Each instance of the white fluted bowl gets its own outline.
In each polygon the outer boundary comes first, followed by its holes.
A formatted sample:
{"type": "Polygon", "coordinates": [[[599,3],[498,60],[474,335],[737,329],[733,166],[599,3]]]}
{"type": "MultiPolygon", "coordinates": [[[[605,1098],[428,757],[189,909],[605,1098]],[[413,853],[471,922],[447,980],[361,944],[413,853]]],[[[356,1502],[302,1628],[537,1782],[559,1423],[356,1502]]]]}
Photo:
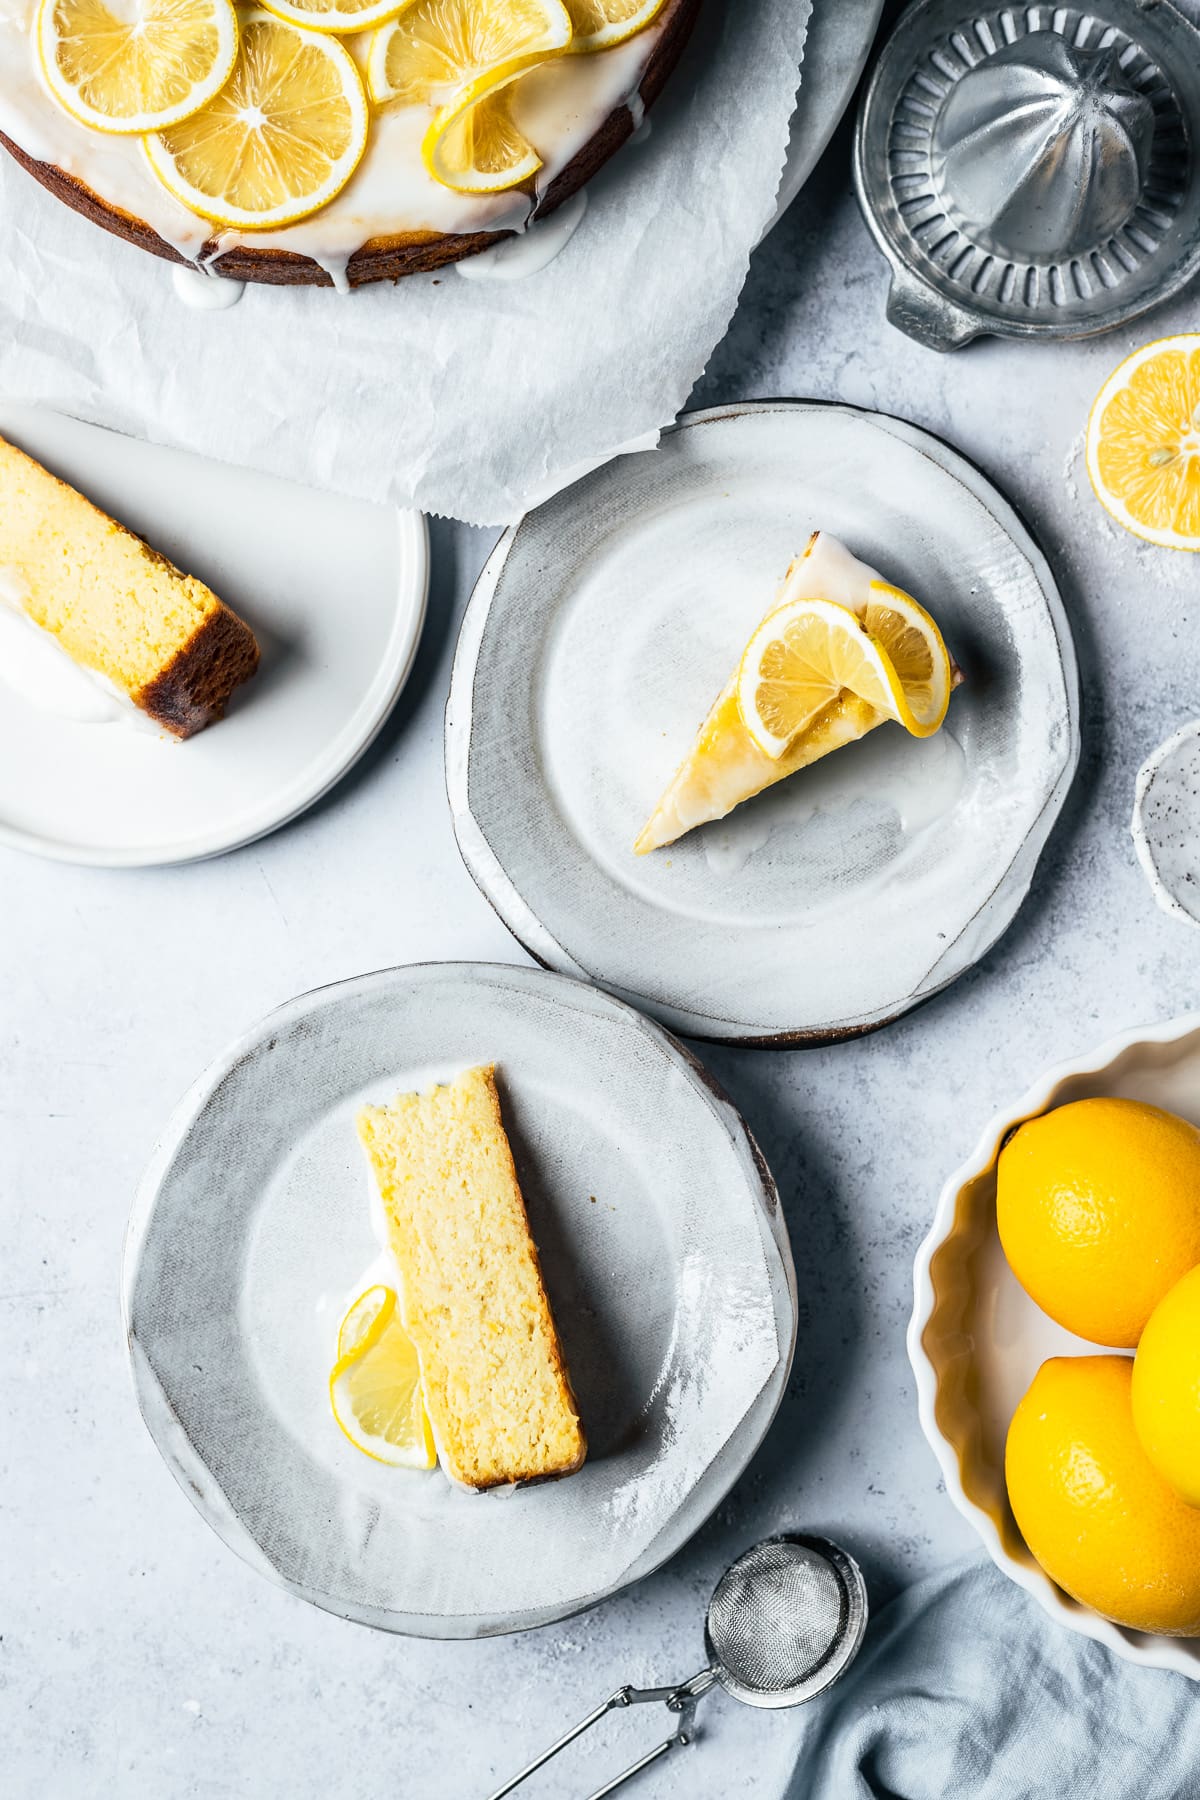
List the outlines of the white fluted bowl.
{"type": "Polygon", "coordinates": [[[995,1174],[998,1151],[1011,1128],[1060,1104],[1095,1095],[1121,1095],[1159,1105],[1200,1124],[1200,1013],[1112,1038],[1089,1055],[1053,1067],[1017,1103],[990,1121],[971,1158],[950,1177],[942,1191],[932,1227],[917,1255],[914,1268],[915,1304],[907,1338],[922,1427],[940,1462],[949,1498],[975,1528],[994,1562],[1061,1624],[1142,1665],[1170,1669],[1200,1681],[1200,1638],[1183,1639],[1139,1632],[1119,1626],[1072,1599],[1041,1569],[1024,1543],[1010,1509],[1004,1479],[1004,1445],[1011,1415],[1043,1360],[1058,1354],[1094,1354],[1097,1348],[1056,1325],[1023,1291],[1005,1260],[996,1228],[995,1174]]]}

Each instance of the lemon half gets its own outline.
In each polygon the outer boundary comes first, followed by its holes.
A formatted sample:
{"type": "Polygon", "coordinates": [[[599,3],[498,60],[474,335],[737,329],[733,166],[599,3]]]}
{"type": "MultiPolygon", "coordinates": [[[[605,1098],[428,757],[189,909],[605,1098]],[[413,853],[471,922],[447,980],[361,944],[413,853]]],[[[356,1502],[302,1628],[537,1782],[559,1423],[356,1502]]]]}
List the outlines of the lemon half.
{"type": "Polygon", "coordinates": [[[1161,546],[1200,553],[1200,333],[1175,335],[1144,346],[1123,361],[1104,385],[1093,406],[1087,432],[1086,458],[1089,477],[1098,499],[1113,518],[1131,532],[1161,546]]]}

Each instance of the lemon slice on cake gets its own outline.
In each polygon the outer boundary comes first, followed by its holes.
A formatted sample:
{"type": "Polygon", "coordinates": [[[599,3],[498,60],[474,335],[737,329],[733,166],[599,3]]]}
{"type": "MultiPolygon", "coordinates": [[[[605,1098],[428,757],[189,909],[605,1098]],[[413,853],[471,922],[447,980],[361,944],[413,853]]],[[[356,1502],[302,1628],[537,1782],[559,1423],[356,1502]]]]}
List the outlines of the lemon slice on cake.
{"type": "Polygon", "coordinates": [[[308,216],[329,202],[346,184],[364,152],[368,133],[368,104],[354,59],[335,38],[298,28],[257,7],[242,16],[240,53],[227,85],[199,114],[144,140],[151,167],[167,189],[187,208],[220,226],[249,230],[277,228],[308,216]]]}
{"type": "Polygon", "coordinates": [[[216,95],[230,76],[238,52],[238,24],[231,0],[136,0],[113,7],[100,0],[42,0],[36,19],[37,50],[48,87],[61,106],[83,124],[108,133],[139,134],[167,127],[197,112],[216,95]]]}
{"type": "Polygon", "coordinates": [[[935,622],[915,600],[891,586],[828,534],[819,531],[791,566],[777,601],[751,637],[739,665],[713,705],[685,759],[667,787],[633,847],[639,856],[670,843],[699,825],[721,819],[742,802],[893,719],[916,737],[930,736],[943,722],[956,672],[935,622]]]}
{"type": "Polygon", "coordinates": [[[367,1455],[390,1466],[430,1469],[436,1464],[435,1446],[424,1403],[418,1354],[399,1320],[396,1292],[380,1283],[369,1288],[354,1299],[339,1327],[336,1362],[330,1377],[330,1400],[335,1420],[346,1438],[367,1455]]]}
{"type": "Polygon", "coordinates": [[[346,35],[374,29],[395,18],[412,4],[414,0],[260,0],[264,8],[276,16],[302,27],[318,31],[346,35]]]}
{"type": "Polygon", "coordinates": [[[648,26],[663,9],[666,0],[564,0],[575,32],[570,46],[571,53],[589,53],[604,50],[626,41],[648,26]]]}
{"type": "Polygon", "coordinates": [[[426,104],[459,107],[508,82],[523,71],[566,50],[572,38],[571,20],[560,0],[414,0],[398,18],[378,29],[370,44],[367,69],[368,88],[374,103],[426,104]]]}
{"type": "Polygon", "coordinates": [[[1200,552],[1200,333],[1176,335],[1142,347],[1119,365],[1099,393],[1089,419],[1086,453],[1089,478],[1102,505],[1124,528],[1157,545],[1200,552]]]}

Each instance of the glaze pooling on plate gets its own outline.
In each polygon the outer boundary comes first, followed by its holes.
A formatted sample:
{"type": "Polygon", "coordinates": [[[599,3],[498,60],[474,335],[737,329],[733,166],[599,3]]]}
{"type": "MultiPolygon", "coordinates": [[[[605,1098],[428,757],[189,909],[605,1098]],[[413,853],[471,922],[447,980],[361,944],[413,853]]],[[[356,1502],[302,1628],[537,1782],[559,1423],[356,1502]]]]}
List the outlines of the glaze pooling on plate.
{"type": "Polygon", "coordinates": [[[510,929],[545,964],[601,982],[688,1034],[742,1042],[806,1041],[872,1029],[947,984],[988,949],[1016,912],[1078,760],[1077,684],[1071,640],[1050,569],[1010,507],[970,465],[936,440],[900,422],[838,406],[777,402],[690,415],[651,452],[619,458],[528,515],[503,538],[479,582],[463,625],[447,715],[447,774],[458,840],[469,868],[510,929]],[[739,808],[736,816],[640,859],[631,843],[728,674],[730,646],[744,643],[785,570],[815,528],[829,531],[930,610],[967,677],[953,697],[946,741],[913,742],[891,722],[739,808]]]}
{"type": "MultiPolygon", "coordinates": [[[[36,161],[51,164],[80,180],[106,204],[149,225],[177,253],[194,262],[210,239],[215,241],[214,255],[239,245],[290,251],[314,258],[338,285],[350,256],[370,239],[402,233],[468,234],[522,229],[533,206],[615,110],[637,95],[642,76],[662,33],[657,24],[622,45],[595,55],[564,56],[522,78],[513,103],[516,123],[544,156],[534,198],[520,191],[474,196],[454,192],[434,180],[424,168],[420,145],[430,119],[430,108],[390,106],[373,111],[369,146],[349,183],[333,201],[312,217],[274,232],[220,231],[179,204],[152,175],[139,138],[100,133],[77,123],[52,99],[41,78],[31,36],[37,0],[0,0],[0,131],[36,161]]],[[[362,33],[346,41],[360,64],[365,53],[362,33]]]]}
{"type": "Polygon", "coordinates": [[[1184,726],[1155,751],[1138,773],[1131,830],[1138,858],[1158,904],[1168,915],[1200,926],[1200,720],[1184,726]]]}
{"type": "Polygon", "coordinates": [[[1013,1412],[1043,1360],[1054,1355],[1095,1355],[1098,1347],[1055,1324],[1022,1289],[1005,1258],[995,1224],[996,1158],[1012,1128],[1054,1106],[1096,1095],[1118,1095],[1157,1106],[1200,1124],[1200,1016],[1194,1015],[1122,1035],[1085,1057],[1053,1068],[1015,1104],[989,1122],[971,1158],[950,1177],[941,1192],[932,1226],[914,1261],[914,1308],[908,1331],[908,1353],[915,1375],[921,1426],[941,1465],[948,1497],[975,1529],[996,1565],[1035,1598],[1049,1616],[1131,1661],[1200,1679],[1200,1641],[1156,1636],[1117,1625],[1068,1597],[1037,1564],[1020,1536],[1008,1502],[1004,1471],[1005,1439],[1013,1412]]]}
{"type": "Polygon", "coordinates": [[[383,971],[293,1000],[233,1044],[192,1090],[169,1125],[140,1190],[128,1236],[124,1296],[139,1403],[162,1453],[195,1505],[233,1548],[292,1591],[348,1618],[421,1636],[468,1637],[524,1628],[572,1613],[657,1567],[687,1539],[726,1492],[764,1435],[785,1386],[795,1334],[794,1276],[776,1190],[739,1116],[681,1048],[649,1022],[597,990],[531,969],[447,964],[383,971]],[[591,1449],[587,1463],[568,1481],[532,1485],[500,1500],[457,1492],[439,1471],[417,1480],[370,1462],[344,1440],[328,1410],[329,1322],[374,1247],[353,1120],[359,1105],[427,1086],[494,1057],[509,1137],[591,1449]]]}

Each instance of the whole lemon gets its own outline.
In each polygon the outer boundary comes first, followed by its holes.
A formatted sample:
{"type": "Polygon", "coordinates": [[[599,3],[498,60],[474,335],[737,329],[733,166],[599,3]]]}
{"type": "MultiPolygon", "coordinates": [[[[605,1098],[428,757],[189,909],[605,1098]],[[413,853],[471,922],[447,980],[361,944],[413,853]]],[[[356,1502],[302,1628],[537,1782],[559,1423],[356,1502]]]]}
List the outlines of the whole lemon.
{"type": "Polygon", "coordinates": [[[1000,1152],[997,1175],[997,1222],[1001,1241],[1014,1275],[1038,1305],[1065,1328],[1099,1345],[1134,1348],[1158,1300],[1200,1259],[1200,1130],[1177,1116],[1147,1104],[1112,1096],[1072,1102],[1022,1124],[1000,1152]]]}
{"type": "Polygon", "coordinates": [[[1120,1624],[1157,1633],[1188,1636],[1200,1634],[1200,1511],[1187,1505],[1153,1467],[1135,1432],[1130,1396],[1133,1361],[1118,1355],[1053,1358],[1043,1364],[1012,1417],[1006,1447],[1006,1477],[1013,1514],[1031,1552],[1048,1574],[1074,1598],[1120,1624]]]}
{"type": "Polygon", "coordinates": [[[1132,1387],[1133,1419],[1142,1445],[1158,1473],[1191,1505],[1200,1509],[1200,1266],[1182,1278],[1163,1298],[1153,1312],[1140,1341],[1134,1364],[1132,1387]]]}

